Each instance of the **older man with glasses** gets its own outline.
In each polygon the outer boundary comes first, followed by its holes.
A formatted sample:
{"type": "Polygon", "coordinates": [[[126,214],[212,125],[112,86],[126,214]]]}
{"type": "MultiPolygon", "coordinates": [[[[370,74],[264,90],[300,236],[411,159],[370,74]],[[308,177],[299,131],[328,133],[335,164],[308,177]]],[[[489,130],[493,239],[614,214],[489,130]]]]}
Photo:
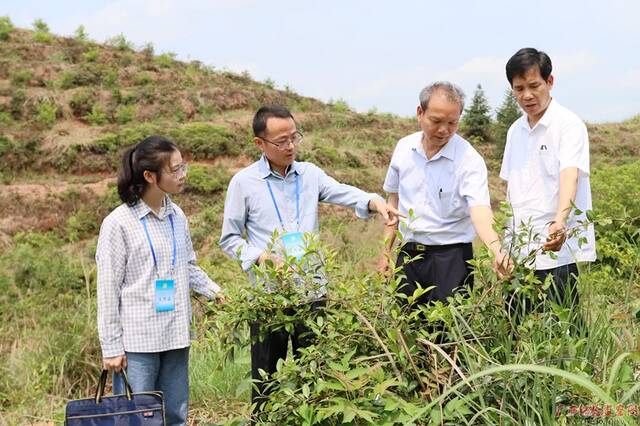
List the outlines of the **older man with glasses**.
{"type": "MultiPolygon", "coordinates": [[[[298,146],[303,140],[303,136],[298,130],[292,114],[283,106],[273,105],[260,107],[253,119],[254,142],[263,155],[259,160],[236,174],[229,184],[226,198],[220,246],[230,257],[239,259],[243,270],[250,272],[253,265],[259,265],[268,260],[280,265],[283,261],[281,254],[272,250],[274,230],[278,232],[287,255],[299,254],[304,250],[300,247],[301,235],[306,232],[318,233],[318,203],[323,202],[354,208],[357,216],[366,220],[371,212],[379,212],[390,227],[398,221],[398,211],[389,205],[378,195],[338,182],[312,163],[295,161],[298,146]]],[[[294,355],[306,343],[300,336],[307,331],[302,327],[298,327],[290,334],[283,330],[271,331],[260,337],[260,324],[253,324],[251,328],[252,345],[251,349],[252,377],[257,383],[252,392],[252,401],[255,405],[254,416],[259,413],[267,393],[258,370],[263,370],[269,374],[275,373],[278,360],[286,357],[288,342],[291,337],[294,355]]],[[[325,291],[322,287],[314,302],[322,304],[325,291]]]]}

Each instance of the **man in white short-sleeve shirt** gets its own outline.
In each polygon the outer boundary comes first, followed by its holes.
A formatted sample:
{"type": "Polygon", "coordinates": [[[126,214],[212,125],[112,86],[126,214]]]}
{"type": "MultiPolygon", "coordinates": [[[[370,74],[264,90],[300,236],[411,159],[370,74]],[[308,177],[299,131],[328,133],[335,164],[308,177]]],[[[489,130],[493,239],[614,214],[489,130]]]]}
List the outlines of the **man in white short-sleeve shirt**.
{"type": "MultiPolygon", "coordinates": [[[[420,94],[420,104],[417,108],[417,117],[421,130],[400,140],[393,154],[383,187],[389,195],[389,203],[405,215],[414,214],[400,226],[402,245],[396,263],[399,268],[402,282],[398,290],[407,296],[412,296],[418,285],[423,288],[434,287],[416,300],[418,304],[439,300],[443,302],[464,284],[471,284],[470,267],[467,261],[473,258],[472,243],[477,234],[495,256],[494,268],[502,275],[510,268],[508,259],[502,250],[498,236],[492,227],[493,220],[487,181],[487,170],[483,159],[470,144],[456,133],[464,104],[464,94],[458,87],[448,82],[436,82],[424,88],[420,94]]],[[[379,272],[389,272],[389,257],[398,225],[384,227],[385,247],[379,262],[379,272]]]]}
{"type": "Polygon", "coordinates": [[[540,241],[532,241],[524,246],[515,248],[521,257],[535,249],[540,249],[535,258],[536,276],[543,282],[548,275],[552,275],[555,285],[549,290],[549,296],[553,301],[578,304],[578,295],[575,282],[578,272],[576,262],[594,261],[596,257],[594,229],[591,225],[567,239],[568,230],[580,228],[578,221],[586,220],[584,212],[592,208],[589,178],[589,143],[586,125],[576,115],[552,99],[550,92],[554,83],[551,61],[547,54],[532,48],[526,48],[518,51],[507,63],[506,72],[516,100],[526,114],[514,122],[508,131],[500,177],[508,182],[507,197],[512,207],[513,217],[510,222],[512,233],[522,229],[521,223],[533,227],[532,235],[540,234],[540,241]],[[576,215],[571,203],[584,213],[576,215]],[[587,240],[577,244],[581,236],[587,240]]]}

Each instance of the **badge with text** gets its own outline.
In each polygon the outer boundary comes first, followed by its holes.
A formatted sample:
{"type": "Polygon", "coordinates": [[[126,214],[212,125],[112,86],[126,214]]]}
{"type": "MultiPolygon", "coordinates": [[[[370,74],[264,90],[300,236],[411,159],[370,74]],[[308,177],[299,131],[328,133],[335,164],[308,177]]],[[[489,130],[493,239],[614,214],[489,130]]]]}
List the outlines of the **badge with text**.
{"type": "Polygon", "coordinates": [[[173,311],[175,308],[175,283],[173,279],[169,279],[165,280],[155,280],[155,302],[156,312],[160,312],[173,311]]]}
{"type": "Polygon", "coordinates": [[[299,261],[305,253],[305,245],[303,239],[303,232],[292,232],[282,235],[280,238],[284,246],[285,253],[289,256],[295,257],[299,261]]]}

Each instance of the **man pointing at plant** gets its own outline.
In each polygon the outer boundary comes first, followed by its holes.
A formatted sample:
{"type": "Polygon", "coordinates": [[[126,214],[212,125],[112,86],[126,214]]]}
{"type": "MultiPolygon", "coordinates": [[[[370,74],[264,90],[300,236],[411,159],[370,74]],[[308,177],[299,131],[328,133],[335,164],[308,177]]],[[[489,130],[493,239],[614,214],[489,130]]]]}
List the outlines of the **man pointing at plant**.
{"type": "MultiPolygon", "coordinates": [[[[449,82],[436,82],[424,88],[420,93],[417,118],[421,130],[401,139],[396,146],[384,183],[384,190],[389,193],[389,202],[403,214],[415,216],[400,226],[403,241],[396,264],[400,269],[402,280],[399,291],[409,297],[413,295],[418,285],[423,288],[434,287],[418,298],[417,303],[424,304],[435,301],[444,301],[466,284],[471,285],[471,268],[467,262],[473,258],[472,242],[477,234],[494,256],[494,269],[501,275],[507,274],[510,266],[509,259],[501,249],[499,237],[492,227],[493,221],[487,181],[487,170],[483,159],[470,144],[456,133],[464,104],[464,94],[461,89],[449,82]]],[[[378,265],[381,273],[389,270],[389,259],[398,224],[392,224],[384,228],[385,248],[378,265]]]]}
{"type": "MultiPolygon", "coordinates": [[[[303,138],[291,113],[281,105],[264,106],[257,111],[253,120],[254,142],[262,154],[260,159],[234,176],[229,185],[225,202],[224,216],[220,246],[229,256],[240,260],[242,268],[246,271],[269,260],[277,264],[284,262],[280,254],[269,249],[276,230],[287,254],[300,253],[300,233],[308,232],[315,233],[318,229],[318,202],[325,202],[354,208],[358,217],[366,219],[371,212],[379,212],[390,226],[397,223],[398,211],[379,196],[336,181],[312,163],[295,161],[297,150],[303,138]]],[[[294,352],[301,346],[300,333],[297,329],[292,335],[283,330],[268,332],[261,340],[259,335],[260,323],[251,326],[252,343],[251,354],[253,380],[261,381],[260,368],[270,374],[275,373],[278,360],[286,357],[289,337],[291,338],[294,352]]],[[[260,411],[260,405],[266,392],[262,382],[252,392],[252,400],[256,405],[256,411],[260,411]]]]}

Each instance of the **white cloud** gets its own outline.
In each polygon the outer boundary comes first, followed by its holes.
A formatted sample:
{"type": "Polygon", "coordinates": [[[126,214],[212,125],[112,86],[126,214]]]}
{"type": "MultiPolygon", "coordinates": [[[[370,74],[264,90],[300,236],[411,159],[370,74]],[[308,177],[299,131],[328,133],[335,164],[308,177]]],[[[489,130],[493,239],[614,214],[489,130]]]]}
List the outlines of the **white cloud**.
{"type": "Polygon", "coordinates": [[[557,54],[552,56],[553,69],[553,73],[565,77],[582,73],[586,71],[590,71],[593,66],[598,64],[598,59],[592,52],[575,52],[577,53],[563,54],[557,54]]]}

